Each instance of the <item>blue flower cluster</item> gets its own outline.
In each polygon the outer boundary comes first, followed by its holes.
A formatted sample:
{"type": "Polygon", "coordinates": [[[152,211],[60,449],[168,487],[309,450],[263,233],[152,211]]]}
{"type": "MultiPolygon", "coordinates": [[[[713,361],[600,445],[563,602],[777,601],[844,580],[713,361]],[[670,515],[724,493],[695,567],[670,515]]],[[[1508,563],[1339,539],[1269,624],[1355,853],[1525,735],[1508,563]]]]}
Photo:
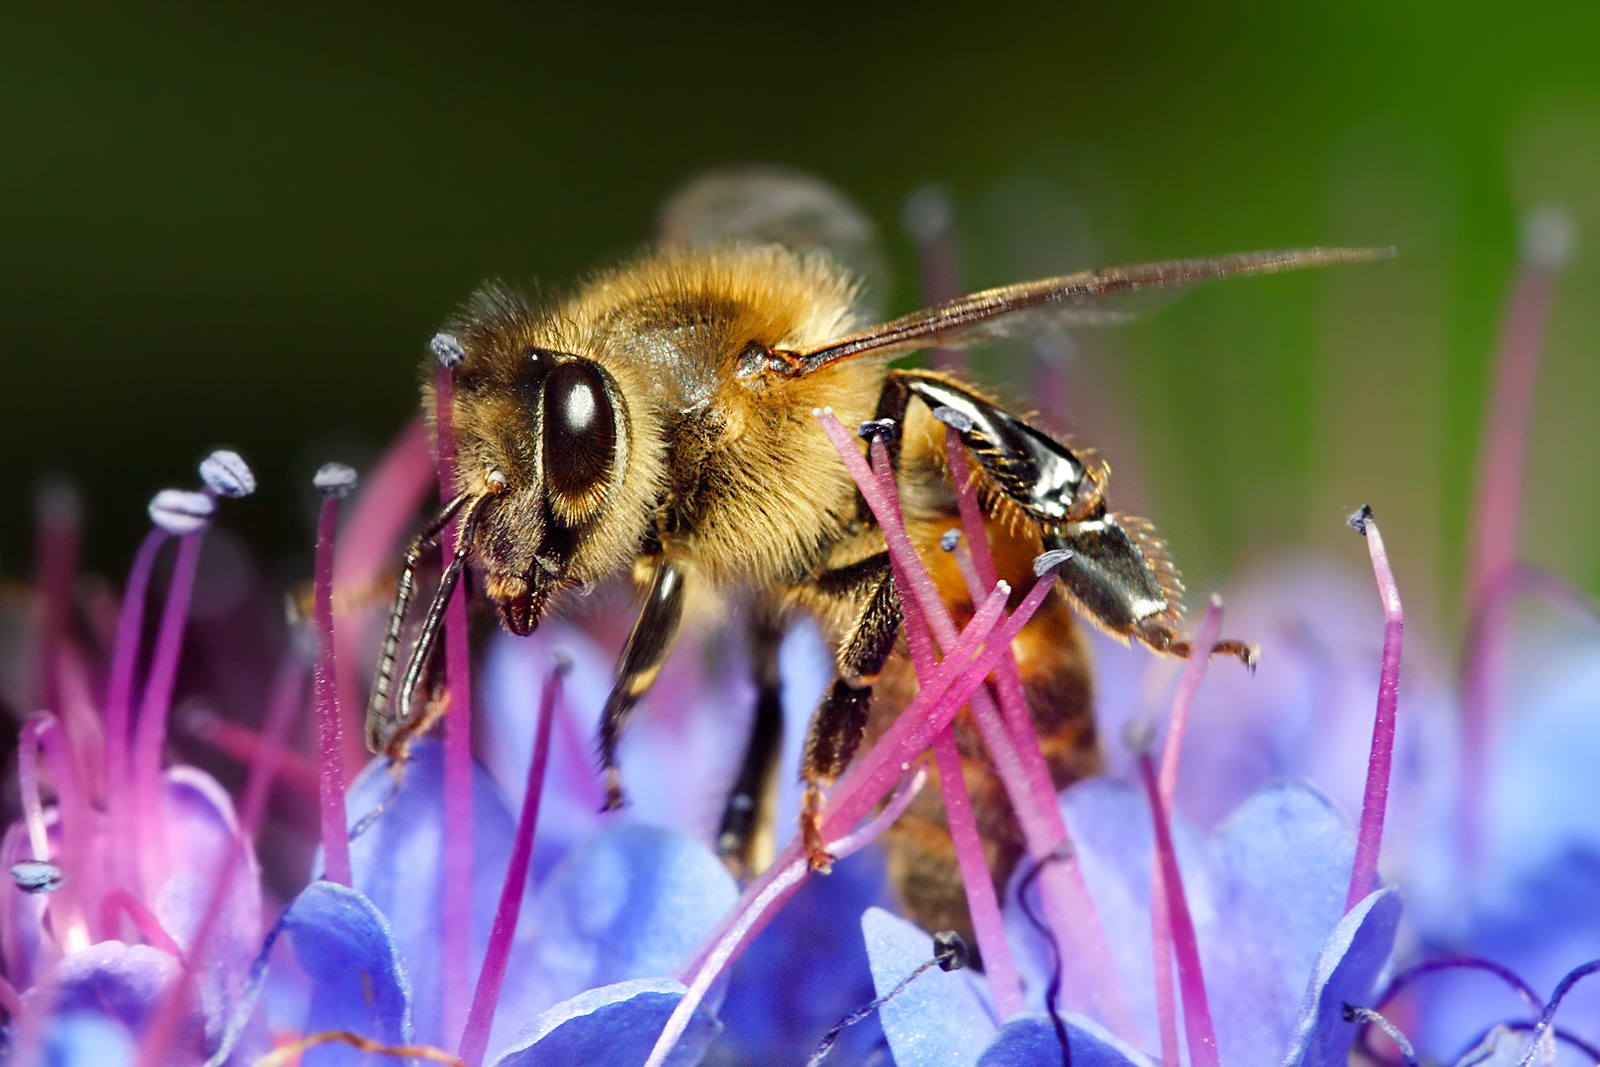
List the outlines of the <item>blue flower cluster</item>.
{"type": "MultiPolygon", "coordinates": [[[[477,762],[455,779],[448,739],[413,743],[402,773],[376,760],[345,786],[335,636],[333,535],[348,468],[325,503],[317,572],[317,763],[289,751],[290,724],[308,706],[305,661],[285,664],[238,801],[199,769],[160,763],[198,549],[219,499],[249,492],[254,479],[237,455],[218,452],[202,469],[205,491],[158,494],[152,533],[132,567],[105,686],[90,685],[61,610],[43,613],[47,707],[24,725],[17,768],[23,816],[0,844],[13,881],[0,904],[0,1003],[11,1064],[260,1067],[373,1063],[382,1058],[497,1067],[893,1063],[903,1067],[1052,1067],[1056,1064],[1339,1067],[1359,1045],[1371,1061],[1488,1064],[1596,1062],[1598,990],[1581,984],[1600,948],[1600,823],[1593,818],[1600,739],[1600,634],[1590,606],[1541,575],[1501,569],[1562,609],[1508,623],[1490,611],[1467,655],[1495,664],[1457,691],[1413,632],[1400,685],[1400,599],[1369,512],[1358,516],[1379,580],[1317,563],[1246,577],[1229,609],[1232,629],[1262,639],[1260,672],[1179,667],[1096,638],[1102,733],[1130,737],[1104,773],[1058,794],[1063,846],[1023,860],[1003,896],[993,947],[1008,953],[1022,986],[1008,1001],[949,947],[898,917],[872,837],[925,780],[909,772],[883,814],[844,834],[833,874],[814,878],[789,846],[801,800],[791,784],[777,798],[778,863],[742,887],[709,847],[753,699],[743,654],[713,641],[668,663],[620,753],[633,806],[604,815],[589,743],[612,678],[614,651],[589,628],[553,621],[530,638],[494,637],[473,680],[477,762]],[[277,910],[264,894],[255,846],[271,788],[299,772],[321,799],[326,869],[277,910]],[[154,646],[140,670],[143,605],[157,554],[175,539],[177,557],[154,646]],[[1086,940],[1069,941],[1046,896],[1056,863],[1084,885],[1086,940]],[[1177,688],[1165,779],[1157,784],[1149,734],[1177,688]],[[1074,948],[1104,943],[1103,965],[1074,948]]],[[[781,647],[786,747],[782,782],[794,782],[804,725],[831,670],[826,648],[802,626],[781,647]]],[[[1002,623],[999,593],[964,633],[979,647],[1002,623]]],[[[433,474],[424,441],[411,434],[403,450],[426,481],[433,474]]],[[[970,698],[938,696],[950,715],[970,698]]]]}

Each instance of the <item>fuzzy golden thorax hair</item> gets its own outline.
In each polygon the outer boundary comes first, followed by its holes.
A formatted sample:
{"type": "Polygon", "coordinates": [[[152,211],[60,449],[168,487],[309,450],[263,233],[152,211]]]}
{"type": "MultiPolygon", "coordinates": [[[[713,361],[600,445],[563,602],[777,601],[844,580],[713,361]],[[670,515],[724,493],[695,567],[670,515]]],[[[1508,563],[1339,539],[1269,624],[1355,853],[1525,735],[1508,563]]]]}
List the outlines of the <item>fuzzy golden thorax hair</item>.
{"type": "MultiPolygon", "coordinates": [[[[769,246],[662,250],[595,277],[567,299],[539,308],[503,285],[486,286],[450,325],[466,356],[456,371],[452,413],[458,452],[457,487],[462,493],[493,495],[482,511],[473,545],[490,594],[513,632],[528,632],[553,593],[616,573],[641,555],[663,553],[703,586],[725,591],[799,580],[814,569],[854,516],[854,488],[812,416],[813,408],[832,405],[846,421],[870,418],[886,370],[882,359],[845,360],[801,377],[773,371],[769,352],[818,344],[854,328],[855,284],[828,260],[769,246]]],[[[433,411],[432,384],[425,386],[425,409],[433,411]]]]}

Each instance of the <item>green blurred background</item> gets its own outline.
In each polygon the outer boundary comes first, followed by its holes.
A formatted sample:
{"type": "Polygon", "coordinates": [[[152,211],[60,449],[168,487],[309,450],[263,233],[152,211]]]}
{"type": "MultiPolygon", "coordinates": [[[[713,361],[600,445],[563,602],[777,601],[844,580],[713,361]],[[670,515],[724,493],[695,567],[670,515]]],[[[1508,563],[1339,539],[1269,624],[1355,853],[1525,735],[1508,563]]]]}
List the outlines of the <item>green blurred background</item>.
{"type": "MultiPolygon", "coordinates": [[[[486,275],[561,283],[641,244],[663,193],[706,166],[765,160],[814,170],[856,197],[880,224],[899,283],[888,302],[902,310],[917,299],[913,255],[898,220],[905,195],[930,180],[952,191],[972,286],[1096,264],[1302,244],[1393,243],[1401,259],[1355,271],[1226,283],[1195,293],[1143,323],[1085,340],[1079,422],[1100,434],[1128,497],[1159,521],[1196,587],[1215,586],[1253,560],[1311,542],[1363,562],[1340,519],[1364,500],[1378,509],[1413,611],[1448,619],[1458,601],[1484,381],[1526,207],[1562,201],[1586,235],[1600,234],[1600,5],[1500,5],[1493,13],[1435,0],[1420,3],[967,6],[761,5],[622,11],[595,4],[500,6],[169,5],[142,12],[107,2],[0,12],[0,334],[6,404],[0,424],[0,570],[28,572],[31,492],[44,471],[69,472],[86,490],[89,563],[120,574],[155,488],[192,483],[194,463],[218,443],[238,447],[257,468],[263,492],[228,509],[227,522],[285,569],[309,570],[308,474],[326,458],[365,463],[411,412],[422,346],[440,319],[486,275]]],[[[1597,258],[1581,248],[1556,297],[1534,436],[1526,538],[1528,554],[1592,591],[1600,589],[1600,318],[1597,258]]]]}

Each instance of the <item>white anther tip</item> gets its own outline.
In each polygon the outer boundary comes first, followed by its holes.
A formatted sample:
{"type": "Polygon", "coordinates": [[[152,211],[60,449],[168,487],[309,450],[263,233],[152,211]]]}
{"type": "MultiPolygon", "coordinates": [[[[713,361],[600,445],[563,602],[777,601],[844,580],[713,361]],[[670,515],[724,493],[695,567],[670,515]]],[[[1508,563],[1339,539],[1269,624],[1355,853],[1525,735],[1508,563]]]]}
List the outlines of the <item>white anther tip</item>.
{"type": "Polygon", "coordinates": [[[358,481],[358,476],[355,470],[347,465],[339,463],[326,463],[318,470],[313,479],[313,486],[326,498],[343,498],[356,488],[358,481]]]}
{"type": "Polygon", "coordinates": [[[220,497],[242,498],[254,492],[257,486],[255,477],[249,466],[238,453],[230,450],[216,450],[199,464],[200,476],[209,490],[220,497]]]}
{"type": "Polygon", "coordinates": [[[201,531],[207,527],[215,511],[215,502],[206,493],[166,488],[155,495],[148,506],[148,512],[152,522],[167,533],[177,537],[201,531]]]}
{"type": "Polygon", "coordinates": [[[1045,552],[1035,558],[1032,565],[1035,576],[1040,577],[1064,564],[1073,554],[1067,549],[1057,549],[1045,552]]]}
{"type": "Polygon", "coordinates": [[[936,419],[960,433],[970,432],[975,426],[974,420],[967,414],[949,406],[941,406],[933,409],[932,414],[936,419]]]}
{"type": "Polygon", "coordinates": [[[439,332],[430,340],[429,347],[431,352],[440,365],[448,369],[452,369],[460,365],[465,360],[465,351],[458,338],[449,332],[439,332]]]}

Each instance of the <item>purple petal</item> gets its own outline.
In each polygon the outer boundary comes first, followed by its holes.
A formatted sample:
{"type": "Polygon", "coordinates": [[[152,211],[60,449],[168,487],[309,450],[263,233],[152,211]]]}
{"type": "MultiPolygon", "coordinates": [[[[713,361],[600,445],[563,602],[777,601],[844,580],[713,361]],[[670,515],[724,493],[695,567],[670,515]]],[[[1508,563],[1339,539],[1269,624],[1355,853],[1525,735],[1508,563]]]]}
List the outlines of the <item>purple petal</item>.
{"type": "MultiPolygon", "coordinates": [[[[877,1010],[897,1067],[964,1067],[975,1064],[997,1033],[994,1019],[960,972],[945,972],[934,966],[913,980],[902,993],[877,1010]]],[[[933,940],[926,932],[878,907],[867,909],[861,922],[877,995],[882,997],[933,956],[933,940]]]]}
{"type": "MultiPolygon", "coordinates": [[[[827,878],[809,878],[737,961],[720,1015],[725,1029],[718,1048],[731,1048],[745,1063],[805,1064],[828,1029],[875,997],[867,955],[854,920],[869,907],[885,900],[883,853],[870,848],[841,860],[827,878]]],[[[875,1017],[845,1029],[830,1055],[842,1063],[859,1062],[882,1035],[875,1017]]]]}
{"type": "MultiPolygon", "coordinates": [[[[415,1040],[429,1044],[441,1044],[442,875],[443,871],[442,748],[433,741],[413,746],[403,789],[394,796],[393,780],[380,760],[368,765],[351,788],[346,807],[352,824],[387,800],[388,808],[350,845],[354,885],[386,917],[412,983],[415,1040]]],[[[488,774],[474,764],[473,954],[468,973],[475,975],[482,960],[506,869],[515,822],[488,774]]]]}
{"type": "Polygon", "coordinates": [[[231,881],[218,919],[210,932],[204,951],[205,965],[197,970],[210,1041],[220,1040],[221,1026],[242,993],[250,965],[260,945],[263,922],[259,869],[253,848],[244,848],[242,858],[228,860],[230,851],[238,848],[238,828],[232,802],[223,787],[198,767],[179,765],[166,770],[161,807],[172,868],[153,909],[167,932],[188,953],[227,862],[232,864],[231,881]]]}
{"type": "MultiPolygon", "coordinates": [[[[647,1059],[671,1012],[684,995],[685,986],[671,979],[652,978],[632,980],[590,990],[559,1004],[540,1015],[505,1053],[494,1063],[494,1067],[568,1067],[577,1063],[592,1067],[636,1067],[647,1059]]],[[[696,1014],[666,1062],[669,1067],[690,1067],[700,1061],[719,1028],[714,1016],[704,1009],[696,1014]]]]}
{"type": "MultiPolygon", "coordinates": [[[[304,1031],[345,1030],[388,1044],[405,1044],[411,1039],[410,987],[393,934],[382,913],[361,893],[327,881],[316,881],[294,899],[282,920],[283,932],[288,935],[301,968],[310,980],[310,1011],[304,1031]]],[[[364,1054],[350,1047],[330,1044],[308,1050],[303,1057],[306,1067],[364,1063],[364,1054]]]]}
{"type": "Polygon", "coordinates": [[[69,1014],[54,1016],[48,1025],[44,1036],[41,1060],[43,1067],[129,1067],[135,1062],[137,1049],[128,1030],[103,1015],[85,1011],[75,1011],[69,1014]]]}
{"type": "Polygon", "coordinates": [[[1390,958],[1402,906],[1398,891],[1391,886],[1369,895],[1339,922],[1318,956],[1285,1067],[1346,1067],[1357,1027],[1343,1018],[1344,1005],[1370,1006],[1375,983],[1390,958]]]}
{"type": "Polygon", "coordinates": [[[1350,873],[1354,834],[1347,820],[1326,797],[1307,784],[1286,781],[1267,786],[1250,797],[1219,825],[1209,845],[1214,903],[1218,910],[1218,928],[1204,943],[1204,969],[1214,1008],[1222,1062],[1239,1067],[1276,1067],[1293,1033],[1302,995],[1323,944],[1342,916],[1350,873]]]}
{"type": "MultiPolygon", "coordinates": [[[[59,981],[50,1010],[58,1017],[89,1013],[116,1024],[131,1034],[138,1035],[153,1012],[157,1011],[170,985],[180,971],[177,959],[152,947],[107,940],[62,959],[56,973],[59,981]]],[[[206,1019],[192,1010],[174,1030],[173,1049],[187,1052],[196,1063],[204,1059],[206,1019]]],[[[36,1003],[41,991],[37,987],[25,996],[25,1003],[36,1003]]]]}
{"type": "MultiPolygon", "coordinates": [[[[1027,1013],[1008,1020],[978,1061],[978,1067],[1059,1067],[1064,1062],[1059,1035],[1051,1018],[1043,1013],[1027,1013]]],[[[1088,1019],[1071,1014],[1063,1016],[1072,1067],[1151,1067],[1151,1061],[1141,1053],[1129,1047],[1088,1019]]]]}
{"type": "Polygon", "coordinates": [[[590,988],[673,973],[737,900],[737,886],[721,862],[705,845],[684,835],[653,827],[624,824],[605,830],[571,852],[550,875],[530,910],[538,931],[528,935],[529,971],[515,989],[510,975],[500,1004],[501,1026],[523,1024],[533,1016],[590,988]]]}

